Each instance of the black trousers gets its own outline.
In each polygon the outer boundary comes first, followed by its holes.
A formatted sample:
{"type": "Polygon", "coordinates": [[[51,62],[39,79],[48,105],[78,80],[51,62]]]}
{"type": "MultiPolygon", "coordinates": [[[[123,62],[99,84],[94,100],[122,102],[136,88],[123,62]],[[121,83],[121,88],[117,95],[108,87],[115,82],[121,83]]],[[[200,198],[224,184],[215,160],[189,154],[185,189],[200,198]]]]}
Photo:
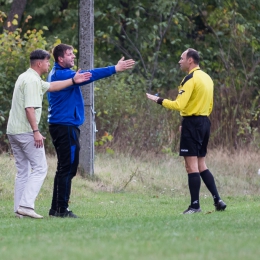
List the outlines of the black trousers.
{"type": "Polygon", "coordinates": [[[53,193],[51,209],[61,213],[65,212],[68,207],[69,199],[70,199],[71,187],[72,178],[76,175],[77,169],[79,162],[79,156],[80,146],[79,141],[80,131],[78,127],[74,126],[68,126],[51,124],[49,126],[49,130],[52,140],[54,146],[57,154],[57,169],[54,181],[53,193]]]}

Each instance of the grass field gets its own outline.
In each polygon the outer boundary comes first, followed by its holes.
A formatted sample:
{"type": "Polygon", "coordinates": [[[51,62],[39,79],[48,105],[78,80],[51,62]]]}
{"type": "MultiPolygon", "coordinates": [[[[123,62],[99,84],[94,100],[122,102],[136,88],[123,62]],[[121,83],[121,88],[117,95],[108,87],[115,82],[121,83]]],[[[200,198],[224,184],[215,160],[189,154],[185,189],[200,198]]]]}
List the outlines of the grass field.
{"type": "Polygon", "coordinates": [[[0,166],[1,170],[0,181],[0,259],[4,260],[21,259],[108,259],[119,260],[138,259],[142,260],[177,259],[183,260],[194,259],[242,259],[259,259],[260,251],[260,234],[259,230],[260,222],[260,200],[259,196],[260,184],[260,177],[257,173],[260,161],[260,156],[256,153],[243,152],[230,155],[222,151],[212,151],[208,157],[208,166],[214,174],[222,197],[228,206],[225,212],[215,212],[212,199],[203,184],[201,191],[201,205],[203,212],[199,214],[185,215],[179,214],[189,206],[189,199],[187,185],[187,177],[180,157],[163,157],[150,159],[147,155],[140,159],[123,156],[98,155],[95,164],[95,179],[84,179],[78,176],[73,181],[73,189],[70,204],[70,208],[81,218],[72,219],[48,218],[48,212],[50,204],[55,158],[48,158],[49,172],[36,202],[36,211],[40,214],[44,215],[44,219],[38,220],[28,218],[18,219],[14,218],[12,210],[13,204],[13,186],[15,175],[15,170],[13,158],[5,154],[0,157],[0,166]]]}

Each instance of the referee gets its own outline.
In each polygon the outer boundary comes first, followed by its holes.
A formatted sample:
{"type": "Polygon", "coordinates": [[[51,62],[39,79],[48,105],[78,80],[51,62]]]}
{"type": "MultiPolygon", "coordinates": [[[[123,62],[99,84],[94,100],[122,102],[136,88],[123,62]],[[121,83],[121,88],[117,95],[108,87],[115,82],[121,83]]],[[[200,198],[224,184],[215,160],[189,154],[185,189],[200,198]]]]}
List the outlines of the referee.
{"type": "Polygon", "coordinates": [[[216,211],[220,211],[225,210],[226,205],[221,199],[218,193],[214,178],[212,174],[206,166],[205,159],[210,132],[211,123],[208,117],[212,111],[213,105],[213,82],[210,76],[201,70],[199,66],[199,53],[195,50],[190,48],[185,51],[182,54],[179,62],[181,70],[187,72],[188,74],[182,81],[179,87],[179,92],[176,100],[172,101],[153,95],[146,93],[147,98],[166,108],[180,111],[180,115],[183,117],[181,129],[180,152],[180,156],[184,156],[186,170],[188,174],[188,184],[190,192],[191,202],[187,210],[184,211],[183,214],[201,213],[199,197],[199,193],[201,184],[201,178],[212,195],[214,200],[214,204],[216,211]]]}

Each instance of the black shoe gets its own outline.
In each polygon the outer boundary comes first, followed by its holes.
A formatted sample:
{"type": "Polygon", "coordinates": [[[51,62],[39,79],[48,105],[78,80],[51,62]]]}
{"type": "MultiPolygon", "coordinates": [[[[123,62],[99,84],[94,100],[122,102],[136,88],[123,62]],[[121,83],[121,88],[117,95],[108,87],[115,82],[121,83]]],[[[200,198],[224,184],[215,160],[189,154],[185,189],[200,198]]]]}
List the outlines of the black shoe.
{"type": "Polygon", "coordinates": [[[201,212],[201,209],[200,208],[196,209],[193,208],[189,206],[188,209],[183,212],[183,214],[192,214],[201,212]]]}
{"type": "Polygon", "coordinates": [[[218,202],[214,204],[216,212],[217,211],[224,211],[227,205],[221,200],[218,201],[218,202]]]}
{"type": "Polygon", "coordinates": [[[77,218],[79,217],[72,212],[73,211],[66,210],[65,212],[61,213],[57,212],[55,213],[55,217],[59,217],[64,218],[68,217],[69,218],[77,218]]]}
{"type": "Polygon", "coordinates": [[[55,216],[57,212],[55,210],[51,209],[49,211],[49,216],[51,217],[55,217],[55,216]]]}

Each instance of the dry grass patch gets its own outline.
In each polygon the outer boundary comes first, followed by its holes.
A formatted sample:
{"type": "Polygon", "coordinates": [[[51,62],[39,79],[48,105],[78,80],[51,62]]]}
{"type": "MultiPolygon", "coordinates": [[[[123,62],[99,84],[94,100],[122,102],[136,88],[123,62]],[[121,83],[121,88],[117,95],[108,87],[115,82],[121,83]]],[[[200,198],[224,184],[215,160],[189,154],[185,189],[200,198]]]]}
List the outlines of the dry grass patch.
{"type": "MultiPolygon", "coordinates": [[[[111,192],[125,191],[132,192],[166,194],[173,196],[180,196],[188,194],[187,181],[187,175],[184,166],[183,157],[165,155],[157,157],[147,154],[138,158],[125,155],[116,155],[97,154],[95,162],[95,181],[87,181],[86,186],[94,191],[101,190],[111,192]]],[[[260,154],[256,152],[241,150],[231,154],[222,149],[215,149],[208,152],[207,163],[209,168],[215,177],[218,188],[222,196],[228,196],[251,195],[259,194],[260,188],[260,177],[257,173],[260,166],[260,154]]],[[[203,183],[200,191],[202,196],[206,197],[210,195],[203,183]]]]}
{"type": "MultiPolygon", "coordinates": [[[[156,156],[149,154],[145,154],[138,158],[127,155],[118,154],[114,155],[104,154],[97,154],[95,161],[95,173],[94,177],[84,178],[78,175],[73,180],[73,189],[72,194],[79,195],[83,192],[96,192],[100,191],[107,192],[132,192],[157,195],[164,194],[170,196],[184,196],[188,195],[187,180],[187,175],[184,166],[183,158],[178,156],[162,155],[164,156],[156,156]],[[76,189],[83,186],[86,189],[76,189]]],[[[209,151],[207,158],[208,167],[211,170],[215,177],[217,185],[222,196],[258,195],[260,190],[260,175],[256,174],[260,166],[260,154],[256,152],[241,151],[231,154],[224,150],[218,149],[209,151]]],[[[1,154],[0,159],[1,174],[0,177],[0,195],[7,199],[12,199],[13,195],[13,188],[16,171],[13,157],[7,154],[1,154]]],[[[39,197],[52,194],[53,179],[56,169],[56,157],[48,157],[48,174],[39,197]]],[[[202,183],[201,192],[201,197],[211,196],[202,183]]]]}

